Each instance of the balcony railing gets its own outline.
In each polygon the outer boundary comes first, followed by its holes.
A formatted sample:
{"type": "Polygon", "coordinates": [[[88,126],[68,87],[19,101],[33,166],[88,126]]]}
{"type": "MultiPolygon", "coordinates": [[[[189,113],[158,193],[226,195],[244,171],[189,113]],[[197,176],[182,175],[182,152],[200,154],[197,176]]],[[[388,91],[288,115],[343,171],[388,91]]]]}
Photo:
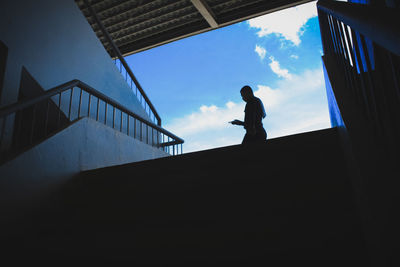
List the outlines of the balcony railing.
{"type": "Polygon", "coordinates": [[[372,131],[377,140],[384,140],[389,144],[399,144],[398,137],[400,133],[400,31],[398,25],[398,19],[400,12],[398,8],[381,7],[326,0],[320,0],[317,5],[324,55],[334,61],[337,71],[344,81],[344,88],[339,89],[349,91],[355,104],[372,131]]]}
{"type": "Polygon", "coordinates": [[[91,118],[125,134],[173,155],[182,153],[182,145],[184,141],[170,132],[151,122],[137,115],[127,108],[82,82],[78,80],[73,80],[49,90],[45,92],[41,95],[31,99],[16,103],[0,109],[0,157],[2,160],[12,154],[16,154],[44,140],[56,132],[61,130],[80,118],[85,117],[91,118]]]}

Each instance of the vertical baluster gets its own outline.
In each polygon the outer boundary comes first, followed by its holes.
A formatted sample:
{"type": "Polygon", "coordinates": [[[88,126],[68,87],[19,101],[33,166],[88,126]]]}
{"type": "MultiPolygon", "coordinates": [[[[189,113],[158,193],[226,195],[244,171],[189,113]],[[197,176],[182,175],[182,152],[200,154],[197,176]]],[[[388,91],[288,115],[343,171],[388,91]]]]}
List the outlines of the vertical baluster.
{"type": "Polygon", "coordinates": [[[146,144],[150,144],[149,143],[148,137],[150,136],[148,136],[149,134],[148,128],[148,124],[146,124],[146,144]]]}
{"type": "Polygon", "coordinates": [[[130,118],[129,114],[127,114],[127,134],[129,137],[130,126],[129,122],[130,118]]]}
{"type": "Polygon", "coordinates": [[[327,19],[330,33],[332,41],[333,46],[332,49],[333,49],[332,52],[334,52],[335,55],[338,51],[336,35],[333,26],[333,18],[329,15],[327,15],[327,19]]]}
{"type": "Polygon", "coordinates": [[[82,101],[82,91],[83,91],[81,87],[80,92],[79,104],[78,109],[78,120],[80,118],[80,114],[82,101]]]}
{"type": "Polygon", "coordinates": [[[33,138],[35,129],[34,129],[36,117],[36,104],[34,104],[33,107],[32,118],[31,129],[30,133],[29,144],[32,144],[33,142],[33,138]]]}
{"type": "Polygon", "coordinates": [[[92,94],[88,93],[89,94],[88,105],[88,110],[87,117],[91,118],[90,117],[90,113],[91,99],[91,95],[92,94]]]}
{"type": "Polygon", "coordinates": [[[160,143],[159,142],[159,138],[160,132],[158,131],[156,132],[157,136],[157,145],[158,147],[160,143]]]}
{"type": "Polygon", "coordinates": [[[341,21],[337,20],[336,21],[336,25],[338,33],[339,41],[340,45],[341,53],[346,62],[348,59],[345,52],[346,48],[346,44],[344,38],[343,39],[342,27],[343,23],[341,21]]]}
{"type": "Polygon", "coordinates": [[[140,141],[144,141],[142,139],[142,121],[140,121],[140,141]]]}
{"type": "Polygon", "coordinates": [[[136,118],[134,118],[134,138],[136,138],[136,118]]]}
{"type": "Polygon", "coordinates": [[[350,90],[355,98],[357,99],[357,92],[353,82],[352,75],[350,68],[350,61],[351,61],[350,57],[348,53],[348,49],[347,43],[351,41],[346,41],[346,37],[344,33],[343,25],[344,24],[339,21],[337,22],[339,23],[338,28],[339,34],[342,45],[342,50],[343,56],[348,60],[343,60],[344,62],[344,66],[345,74],[347,78],[347,82],[350,90]]]}
{"type": "Polygon", "coordinates": [[[380,122],[378,109],[376,101],[376,95],[374,91],[374,87],[373,79],[371,75],[372,68],[371,65],[368,52],[366,45],[364,36],[360,34],[360,39],[362,47],[364,53],[364,57],[366,61],[367,69],[366,75],[367,75],[369,85],[368,87],[371,95],[371,99],[376,119],[376,124],[377,122],[379,129],[381,124],[380,122]]]}
{"type": "Polygon", "coordinates": [[[59,94],[58,112],[57,127],[58,128],[60,127],[61,113],[61,91],[59,94]]]}
{"type": "Polygon", "coordinates": [[[183,144],[181,142],[181,154],[183,154],[183,144]]]}
{"type": "Polygon", "coordinates": [[[71,87],[70,100],[69,104],[68,119],[71,120],[71,109],[73,98],[73,91],[74,87],[71,87]]]}
{"type": "Polygon", "coordinates": [[[45,138],[47,135],[48,120],[49,108],[49,104],[51,103],[48,103],[52,100],[48,99],[46,101],[46,110],[45,119],[44,134],[45,138]]]}
{"type": "Polygon", "coordinates": [[[115,127],[115,106],[113,106],[113,115],[112,126],[114,130],[115,127]]]}
{"type": "Polygon", "coordinates": [[[367,93],[365,78],[363,74],[363,65],[360,52],[356,34],[354,30],[352,28],[351,30],[351,34],[354,46],[355,56],[355,61],[356,69],[358,69],[360,73],[359,78],[361,89],[360,87],[360,92],[362,95],[363,103],[366,111],[366,115],[368,121],[373,119],[371,108],[369,104],[369,96],[367,93]]]}
{"type": "Polygon", "coordinates": [[[104,124],[107,125],[107,102],[105,102],[105,113],[104,124]]]}
{"type": "Polygon", "coordinates": [[[151,145],[154,146],[154,141],[153,143],[154,139],[154,130],[151,126],[151,134],[152,132],[151,137],[151,145]]]}
{"type": "Polygon", "coordinates": [[[121,109],[121,121],[120,128],[120,132],[122,132],[123,124],[123,113],[121,109]]]}
{"type": "Polygon", "coordinates": [[[101,99],[97,98],[97,108],[96,117],[96,121],[100,120],[99,119],[99,110],[100,100],[101,99]]]}
{"type": "Polygon", "coordinates": [[[354,44],[352,44],[349,32],[349,30],[348,26],[345,26],[344,28],[344,32],[347,39],[349,43],[349,54],[352,64],[351,73],[353,85],[355,88],[355,90],[357,102],[364,110],[364,112],[366,112],[365,107],[366,106],[362,105],[363,101],[362,99],[361,90],[359,87],[358,81],[357,78],[357,69],[355,57],[353,49],[354,49],[354,44]]]}
{"type": "Polygon", "coordinates": [[[337,62],[340,62],[344,72],[346,83],[349,84],[349,81],[345,66],[346,66],[345,58],[343,49],[343,45],[341,36],[339,28],[340,27],[339,25],[341,22],[334,18],[333,23],[333,29],[334,29],[337,41],[338,53],[338,57],[339,61],[337,62]]]}
{"type": "Polygon", "coordinates": [[[329,54],[333,55],[335,52],[335,45],[334,36],[332,30],[330,17],[328,14],[324,13],[325,15],[324,26],[326,30],[327,31],[323,34],[327,40],[326,42],[327,46],[326,51],[327,49],[327,54],[329,54]]]}

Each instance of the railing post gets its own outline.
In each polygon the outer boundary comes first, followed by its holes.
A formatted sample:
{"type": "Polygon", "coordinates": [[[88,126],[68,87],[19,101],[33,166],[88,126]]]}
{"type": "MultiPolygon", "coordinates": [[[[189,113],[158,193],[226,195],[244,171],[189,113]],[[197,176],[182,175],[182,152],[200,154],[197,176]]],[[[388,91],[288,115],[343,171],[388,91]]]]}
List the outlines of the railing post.
{"type": "Polygon", "coordinates": [[[149,144],[148,137],[149,133],[148,129],[148,125],[146,123],[146,144],[149,144]]]}
{"type": "Polygon", "coordinates": [[[80,114],[82,101],[82,89],[81,87],[80,92],[79,104],[78,109],[78,120],[80,118],[80,114]]]}
{"type": "Polygon", "coordinates": [[[96,117],[96,121],[99,121],[99,110],[100,100],[98,96],[97,98],[97,110],[96,117]]]}
{"type": "Polygon", "coordinates": [[[71,87],[70,99],[69,108],[68,115],[68,119],[71,120],[71,109],[73,98],[73,88],[75,87],[71,87]]]}
{"type": "Polygon", "coordinates": [[[140,141],[142,141],[142,123],[140,120],[140,141]]]}
{"type": "Polygon", "coordinates": [[[88,102],[88,113],[87,115],[90,119],[90,113],[91,99],[91,95],[92,94],[88,93],[89,97],[88,102]]]}
{"type": "Polygon", "coordinates": [[[130,118],[129,114],[127,114],[127,134],[129,137],[129,131],[130,129],[129,130],[130,126],[129,122],[130,118]]]}
{"type": "Polygon", "coordinates": [[[112,120],[113,130],[115,127],[115,108],[113,105],[113,122],[112,120]]]}
{"type": "Polygon", "coordinates": [[[104,124],[107,125],[107,102],[105,102],[105,113],[104,124]]]}
{"type": "Polygon", "coordinates": [[[121,121],[120,128],[120,132],[122,132],[123,124],[123,113],[121,109],[121,121]]]}
{"type": "Polygon", "coordinates": [[[61,113],[61,93],[59,93],[59,97],[58,110],[58,119],[57,124],[58,128],[60,127],[61,113]]]}
{"type": "Polygon", "coordinates": [[[134,118],[134,138],[136,138],[136,118],[134,118]]]}

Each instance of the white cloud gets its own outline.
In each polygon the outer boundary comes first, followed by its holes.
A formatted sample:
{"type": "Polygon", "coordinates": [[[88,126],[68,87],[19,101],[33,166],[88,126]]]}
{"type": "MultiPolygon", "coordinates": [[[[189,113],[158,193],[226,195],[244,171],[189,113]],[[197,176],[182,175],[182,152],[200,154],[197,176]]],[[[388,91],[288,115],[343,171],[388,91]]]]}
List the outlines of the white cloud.
{"type": "Polygon", "coordinates": [[[257,53],[261,60],[263,60],[265,58],[266,54],[266,49],[264,47],[257,45],[256,44],[255,51],[257,53]]]}
{"type": "Polygon", "coordinates": [[[203,113],[215,113],[218,109],[218,107],[214,106],[216,105],[208,106],[204,105],[200,107],[200,111],[203,113]]]}
{"type": "Polygon", "coordinates": [[[292,77],[292,76],[287,69],[284,69],[280,67],[280,63],[276,60],[275,60],[273,56],[270,56],[269,58],[271,61],[269,65],[272,71],[280,77],[282,77],[286,79],[291,79],[292,77]]]}
{"type": "MultiPolygon", "coordinates": [[[[258,85],[255,89],[255,95],[263,101],[268,116],[263,121],[269,138],[273,138],[286,135],[326,128],[330,128],[329,115],[327,104],[324,81],[322,69],[307,70],[300,75],[292,75],[292,79],[280,80],[274,89],[266,85],[258,85]]],[[[164,127],[185,140],[184,148],[184,152],[188,152],[236,144],[240,144],[245,132],[242,127],[230,125],[228,122],[234,119],[238,119],[243,120],[245,103],[229,101],[223,106],[208,105],[203,105],[195,112],[174,120],[164,127]]]]}
{"type": "Polygon", "coordinates": [[[300,56],[294,54],[289,57],[297,60],[299,57],[300,56]]]}
{"type": "Polygon", "coordinates": [[[262,37],[271,34],[276,34],[291,42],[297,46],[301,43],[300,37],[304,32],[304,26],[309,19],[317,16],[316,2],[311,2],[306,4],[305,4],[275,12],[249,20],[248,22],[249,26],[260,30],[257,33],[259,37],[262,37]]]}

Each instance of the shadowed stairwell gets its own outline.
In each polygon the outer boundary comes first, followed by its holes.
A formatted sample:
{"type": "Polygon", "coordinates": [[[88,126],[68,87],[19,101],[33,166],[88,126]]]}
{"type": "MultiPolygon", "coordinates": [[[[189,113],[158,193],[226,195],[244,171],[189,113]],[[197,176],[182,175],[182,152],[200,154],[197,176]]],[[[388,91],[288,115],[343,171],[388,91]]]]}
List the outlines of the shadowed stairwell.
{"type": "Polygon", "coordinates": [[[138,266],[297,266],[364,266],[366,259],[361,227],[353,202],[353,194],[336,128],[273,139],[263,146],[253,147],[233,146],[95,170],[82,173],[63,188],[62,192],[43,206],[48,210],[34,215],[33,221],[21,236],[13,239],[11,243],[29,254],[35,260],[42,261],[72,263],[129,263],[138,266]]]}

